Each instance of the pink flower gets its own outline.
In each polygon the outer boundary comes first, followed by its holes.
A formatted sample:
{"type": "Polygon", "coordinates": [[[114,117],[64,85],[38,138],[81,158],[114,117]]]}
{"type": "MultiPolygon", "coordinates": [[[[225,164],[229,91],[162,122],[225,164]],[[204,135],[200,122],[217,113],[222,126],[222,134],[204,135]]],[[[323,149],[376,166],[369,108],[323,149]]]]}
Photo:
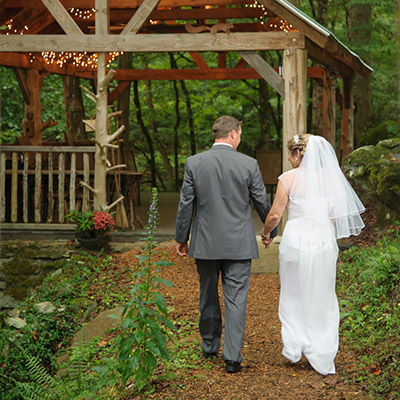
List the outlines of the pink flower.
{"type": "Polygon", "coordinates": [[[108,232],[114,230],[115,226],[115,221],[113,217],[108,213],[104,211],[95,211],[93,215],[94,226],[94,230],[98,231],[100,233],[108,232]]]}

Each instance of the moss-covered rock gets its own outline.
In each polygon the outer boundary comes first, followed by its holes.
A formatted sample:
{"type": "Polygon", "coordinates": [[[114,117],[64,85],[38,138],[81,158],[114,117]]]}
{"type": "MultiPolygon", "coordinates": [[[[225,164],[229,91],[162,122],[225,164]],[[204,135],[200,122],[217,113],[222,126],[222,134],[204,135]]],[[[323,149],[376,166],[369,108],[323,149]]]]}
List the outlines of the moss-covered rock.
{"type": "Polygon", "coordinates": [[[346,157],[343,160],[344,173],[355,187],[362,200],[372,200],[376,206],[378,211],[377,222],[379,226],[384,226],[400,219],[400,138],[394,138],[381,141],[375,146],[365,146],[357,149],[346,157]]]}
{"type": "Polygon", "coordinates": [[[390,139],[399,135],[399,129],[398,124],[394,121],[385,121],[377,126],[367,129],[361,136],[358,141],[358,147],[369,145],[376,145],[381,141],[386,139],[390,139]]]}
{"type": "Polygon", "coordinates": [[[69,248],[64,244],[54,242],[40,243],[29,241],[0,242],[0,255],[1,253],[0,266],[1,294],[4,296],[9,296],[16,300],[23,300],[29,293],[30,288],[39,286],[47,275],[58,269],[62,268],[65,262],[65,258],[69,256],[69,248]]]}

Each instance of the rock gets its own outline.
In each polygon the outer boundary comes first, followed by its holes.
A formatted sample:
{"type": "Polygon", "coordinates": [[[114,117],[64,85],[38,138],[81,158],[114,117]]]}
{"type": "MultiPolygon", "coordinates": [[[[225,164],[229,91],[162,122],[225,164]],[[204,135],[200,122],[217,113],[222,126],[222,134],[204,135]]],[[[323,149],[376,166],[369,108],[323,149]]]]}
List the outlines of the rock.
{"type": "Polygon", "coordinates": [[[122,312],[122,307],[116,307],[116,308],[104,311],[98,315],[92,320],[82,327],[75,335],[72,340],[72,346],[80,345],[82,343],[91,341],[95,337],[99,337],[103,338],[107,331],[115,327],[114,324],[121,322],[122,312]],[[111,315],[115,315],[117,319],[112,318],[111,315]]]}
{"type": "Polygon", "coordinates": [[[50,302],[47,301],[43,302],[35,304],[35,306],[40,313],[46,314],[53,313],[56,309],[56,307],[50,302]]]}
{"type": "Polygon", "coordinates": [[[0,310],[5,309],[11,309],[17,307],[20,302],[9,296],[2,293],[0,293],[0,310]]]}
{"type": "Polygon", "coordinates": [[[8,316],[14,318],[19,318],[20,314],[20,311],[17,309],[11,309],[13,310],[9,310],[7,313],[8,316]]]}
{"type": "Polygon", "coordinates": [[[372,201],[376,207],[377,211],[377,227],[383,227],[389,225],[400,219],[400,138],[395,138],[380,141],[376,146],[365,146],[357,149],[343,159],[343,165],[344,172],[363,202],[372,201]]]}
{"type": "Polygon", "coordinates": [[[26,322],[24,319],[12,317],[9,317],[5,319],[6,324],[11,327],[16,327],[14,328],[20,329],[25,326],[26,326],[26,322]]]}
{"type": "Polygon", "coordinates": [[[398,130],[398,125],[396,121],[385,121],[377,126],[370,128],[363,132],[361,136],[358,140],[358,146],[375,145],[380,141],[384,140],[388,138],[393,137],[398,130]]]}

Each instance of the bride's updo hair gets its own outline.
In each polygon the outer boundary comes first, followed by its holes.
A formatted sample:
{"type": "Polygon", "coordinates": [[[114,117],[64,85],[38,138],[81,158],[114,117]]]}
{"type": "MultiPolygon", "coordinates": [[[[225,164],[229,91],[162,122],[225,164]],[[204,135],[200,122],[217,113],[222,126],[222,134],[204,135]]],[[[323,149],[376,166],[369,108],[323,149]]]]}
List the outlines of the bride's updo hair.
{"type": "Polygon", "coordinates": [[[299,134],[297,135],[296,135],[292,138],[288,140],[287,147],[289,151],[293,154],[295,154],[296,150],[299,150],[299,154],[301,158],[303,157],[308,143],[309,137],[313,135],[309,134],[299,134]]]}

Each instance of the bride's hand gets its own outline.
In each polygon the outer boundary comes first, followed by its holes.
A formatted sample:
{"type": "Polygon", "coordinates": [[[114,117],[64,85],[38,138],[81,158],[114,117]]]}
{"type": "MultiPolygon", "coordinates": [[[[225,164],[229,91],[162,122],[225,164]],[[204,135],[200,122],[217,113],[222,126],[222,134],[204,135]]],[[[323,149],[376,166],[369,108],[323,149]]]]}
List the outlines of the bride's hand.
{"type": "Polygon", "coordinates": [[[274,239],[270,238],[270,233],[267,235],[266,236],[262,230],[260,234],[261,238],[261,241],[265,247],[267,249],[272,242],[273,240],[274,239]]]}
{"type": "Polygon", "coordinates": [[[273,240],[273,238],[268,238],[270,239],[262,239],[261,241],[265,247],[265,248],[269,248],[269,247],[273,240]]]}

